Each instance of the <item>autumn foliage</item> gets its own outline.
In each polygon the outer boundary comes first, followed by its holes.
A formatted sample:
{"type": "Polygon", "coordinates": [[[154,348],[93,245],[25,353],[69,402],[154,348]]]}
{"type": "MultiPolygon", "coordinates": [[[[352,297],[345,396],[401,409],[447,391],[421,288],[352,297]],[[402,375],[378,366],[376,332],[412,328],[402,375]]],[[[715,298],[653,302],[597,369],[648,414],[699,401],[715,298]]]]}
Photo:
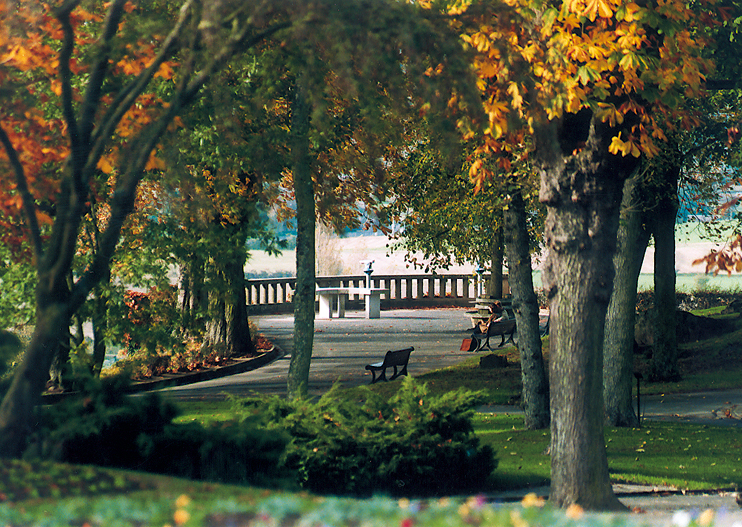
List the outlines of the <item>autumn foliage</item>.
{"type": "MultiPolygon", "coordinates": [[[[663,141],[669,129],[694,126],[695,118],[678,108],[682,98],[700,94],[713,65],[703,50],[710,45],[710,38],[705,32],[723,19],[724,13],[714,9],[714,0],[688,3],[679,0],[640,2],[617,0],[567,0],[557,7],[527,0],[509,0],[494,9],[459,1],[451,10],[458,20],[466,46],[475,53],[474,62],[488,120],[484,133],[479,137],[475,160],[471,164],[470,175],[478,186],[497,171],[509,169],[513,152],[525,149],[529,135],[539,123],[588,109],[616,130],[610,146],[610,153],[625,156],[655,155],[658,151],[657,141],[663,141]],[[494,166],[487,160],[493,156],[498,160],[494,166]]],[[[468,122],[458,123],[468,140],[476,137],[468,122]]]]}
{"type": "MultiPolygon", "coordinates": [[[[82,103],[82,95],[62,82],[64,76],[87,75],[89,66],[88,47],[96,42],[96,34],[103,19],[102,13],[76,9],[69,13],[69,23],[76,34],[75,47],[67,62],[60,62],[60,54],[63,49],[64,32],[59,20],[53,15],[51,7],[45,3],[23,2],[17,6],[9,3],[0,3],[0,83],[3,103],[0,107],[0,165],[6,169],[0,172],[0,230],[3,243],[21,252],[24,229],[35,222],[42,228],[52,224],[55,211],[55,197],[60,190],[61,171],[71,153],[68,122],[64,117],[65,108],[59,104],[64,89],[72,91],[64,94],[74,106],[82,103]],[[35,210],[24,210],[24,194],[30,194],[35,210]],[[20,218],[31,215],[27,222],[20,218]]],[[[102,181],[91,186],[96,201],[105,201],[107,189],[105,175],[111,174],[127,138],[133,136],[151,121],[151,108],[162,108],[164,103],[154,93],[144,93],[116,125],[115,135],[118,139],[101,156],[97,164],[102,181]]],[[[137,75],[151,63],[157,42],[156,38],[129,43],[111,67],[112,77],[137,75]]],[[[155,76],[169,80],[173,75],[173,62],[163,62],[155,76]]],[[[109,90],[100,97],[105,108],[114,102],[115,92],[109,90]]],[[[164,169],[162,161],[152,156],[146,169],[164,169]]],[[[134,4],[130,2],[124,7],[127,12],[135,10],[134,4]]]]}

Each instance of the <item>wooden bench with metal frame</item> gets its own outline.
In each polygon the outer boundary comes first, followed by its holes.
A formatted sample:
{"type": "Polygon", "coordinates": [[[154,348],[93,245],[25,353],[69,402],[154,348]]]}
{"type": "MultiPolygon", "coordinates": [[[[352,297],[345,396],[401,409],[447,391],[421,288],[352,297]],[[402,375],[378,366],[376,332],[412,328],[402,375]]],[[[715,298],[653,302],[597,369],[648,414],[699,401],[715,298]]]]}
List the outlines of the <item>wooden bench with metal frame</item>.
{"type": "Polygon", "coordinates": [[[492,350],[490,343],[490,338],[496,336],[501,336],[501,343],[496,347],[501,347],[505,345],[506,341],[515,344],[513,338],[516,331],[516,320],[515,322],[515,318],[491,322],[488,327],[486,332],[476,332],[472,333],[472,339],[476,340],[476,345],[474,351],[480,351],[485,348],[492,350]]]}
{"type": "Polygon", "coordinates": [[[414,346],[400,350],[392,351],[387,351],[383,361],[366,365],[365,369],[372,372],[372,377],[371,384],[381,381],[387,381],[385,373],[387,368],[394,368],[394,374],[387,380],[393,380],[402,375],[408,375],[407,370],[407,365],[409,360],[410,354],[414,349],[414,346]],[[376,373],[379,373],[378,378],[376,373]]]}

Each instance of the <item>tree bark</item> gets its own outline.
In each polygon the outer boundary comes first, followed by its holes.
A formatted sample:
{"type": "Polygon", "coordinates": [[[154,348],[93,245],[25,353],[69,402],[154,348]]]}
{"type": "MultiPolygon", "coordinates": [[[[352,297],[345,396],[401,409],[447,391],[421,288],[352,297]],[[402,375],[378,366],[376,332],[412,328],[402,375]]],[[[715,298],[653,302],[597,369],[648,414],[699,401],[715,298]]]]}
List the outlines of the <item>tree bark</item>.
{"type": "Polygon", "coordinates": [[[522,383],[522,404],[525,414],[525,428],[530,429],[548,428],[550,421],[549,398],[549,386],[542,351],[542,345],[539,328],[539,305],[533,286],[531,259],[525,203],[520,192],[516,192],[512,196],[510,204],[504,213],[504,234],[513,307],[515,315],[518,335],[518,348],[520,355],[522,383]]]}
{"type": "Polygon", "coordinates": [[[614,258],[615,275],[613,290],[607,312],[604,341],[604,389],[603,387],[606,424],[610,426],[625,427],[639,427],[639,420],[634,410],[632,401],[634,349],[634,329],[638,279],[649,238],[649,231],[642,226],[644,216],[642,212],[643,208],[637,196],[640,175],[633,175],[624,185],[617,239],[617,249],[614,258]]]}
{"type": "Polygon", "coordinates": [[[179,271],[178,294],[178,303],[182,321],[180,328],[184,331],[203,328],[203,317],[208,309],[208,298],[204,286],[204,273],[205,263],[203,259],[195,254],[191,254],[181,263],[179,271]]]}
{"type": "Polygon", "coordinates": [[[655,242],[654,275],[654,341],[649,376],[652,381],[674,382],[680,379],[676,330],[676,285],[675,262],[675,226],[678,207],[677,184],[679,173],[679,166],[671,166],[665,173],[659,190],[660,198],[658,205],[653,211],[652,231],[655,242]]]}
{"type": "Polygon", "coordinates": [[[295,97],[292,106],[291,130],[292,140],[292,168],[297,211],[296,274],[296,288],[294,292],[294,348],[291,356],[288,375],[287,392],[290,398],[305,398],[308,394],[308,379],[313,345],[315,306],[315,203],[311,169],[309,135],[311,112],[310,104],[302,86],[297,82],[295,97]]]}
{"type": "Polygon", "coordinates": [[[27,447],[27,439],[39,423],[36,421],[34,409],[41,399],[49,374],[49,366],[59,349],[61,340],[69,327],[70,315],[65,302],[47,302],[37,307],[37,322],[31,341],[27,347],[22,361],[13,377],[11,385],[0,406],[0,457],[19,457],[27,447]]]}
{"type": "Polygon", "coordinates": [[[210,314],[202,347],[203,351],[215,351],[225,358],[235,356],[242,357],[255,355],[256,351],[250,335],[246,302],[244,267],[246,256],[243,250],[238,249],[236,254],[231,254],[224,262],[219,264],[217,274],[223,283],[223,289],[218,287],[212,292],[210,314]]]}
{"type": "Polygon", "coordinates": [[[499,299],[503,299],[503,268],[504,246],[504,234],[502,213],[497,215],[500,216],[495,219],[496,226],[493,233],[491,257],[491,271],[488,292],[490,296],[499,299]]]}
{"type": "Polygon", "coordinates": [[[577,114],[567,114],[560,123],[551,123],[537,130],[534,138],[541,176],[540,200],[547,205],[545,236],[548,251],[544,271],[544,287],[550,303],[551,485],[550,501],[559,508],[577,504],[588,510],[612,510],[625,509],[613,493],[609,477],[603,426],[603,343],[605,316],[611,292],[619,207],[623,182],[636,166],[636,160],[610,155],[608,149],[613,132],[585,110],[577,114]]]}

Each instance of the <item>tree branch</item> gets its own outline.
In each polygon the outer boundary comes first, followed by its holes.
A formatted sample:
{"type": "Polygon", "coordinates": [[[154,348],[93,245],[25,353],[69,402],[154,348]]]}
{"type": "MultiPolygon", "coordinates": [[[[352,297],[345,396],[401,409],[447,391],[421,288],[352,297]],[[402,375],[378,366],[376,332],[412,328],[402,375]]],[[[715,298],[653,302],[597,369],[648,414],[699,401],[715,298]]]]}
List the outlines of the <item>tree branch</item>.
{"type": "Polygon", "coordinates": [[[119,93],[102,119],[100,124],[92,134],[91,141],[93,145],[85,169],[86,173],[94,168],[103,152],[108,140],[121,120],[151,81],[161,65],[169,56],[178,39],[187,19],[193,0],[189,0],[180,8],[178,20],[166,38],[159,52],[150,66],[144,70],[119,93]]]}
{"type": "MultiPolygon", "coordinates": [[[[169,125],[182,109],[194,100],[203,86],[240,47],[251,48],[277,32],[291,25],[290,20],[275,25],[251,37],[248,34],[251,27],[247,22],[242,29],[234,32],[223,47],[195,77],[189,81],[185,78],[164,114],[154,123],[145,129],[134,143],[127,168],[118,180],[111,202],[111,216],[106,229],[100,238],[99,250],[86,270],[73,288],[70,299],[71,311],[77,310],[85,301],[89,293],[106,273],[120,236],[125,219],[133,209],[138,185],[143,176],[145,167],[151,153],[169,125]]],[[[149,83],[161,63],[165,60],[184,25],[192,2],[188,1],[181,9],[178,21],[166,40],[159,54],[151,66],[141,73],[127,89],[127,93],[113,112],[108,115],[105,123],[94,134],[96,143],[88,158],[86,169],[93,169],[115,125],[149,83]]]]}
{"type": "Polygon", "coordinates": [[[64,37],[59,59],[59,74],[62,92],[62,106],[64,118],[70,131],[70,146],[74,156],[79,155],[80,139],[73,107],[73,97],[71,85],[71,80],[72,76],[70,68],[70,62],[74,48],[74,31],[70,22],[70,14],[75,7],[79,4],[79,0],[73,0],[65,3],[60,9],[55,11],[55,16],[62,26],[64,37]]]}
{"type": "Polygon", "coordinates": [[[5,131],[1,124],[0,127],[0,141],[3,145],[14,171],[17,188],[21,195],[23,203],[23,208],[28,220],[29,229],[36,262],[40,261],[43,251],[41,236],[35,209],[35,203],[28,187],[27,180],[24,169],[19,159],[16,151],[5,131]]]}
{"type": "Polygon", "coordinates": [[[97,60],[92,69],[88,83],[88,87],[81,110],[81,126],[80,135],[83,141],[88,142],[95,123],[95,114],[98,107],[101,94],[101,89],[107,73],[111,46],[111,41],[117,32],[119,23],[123,14],[123,10],[126,0],[116,0],[109,9],[106,19],[103,32],[100,39],[99,50],[97,54],[97,60]]]}

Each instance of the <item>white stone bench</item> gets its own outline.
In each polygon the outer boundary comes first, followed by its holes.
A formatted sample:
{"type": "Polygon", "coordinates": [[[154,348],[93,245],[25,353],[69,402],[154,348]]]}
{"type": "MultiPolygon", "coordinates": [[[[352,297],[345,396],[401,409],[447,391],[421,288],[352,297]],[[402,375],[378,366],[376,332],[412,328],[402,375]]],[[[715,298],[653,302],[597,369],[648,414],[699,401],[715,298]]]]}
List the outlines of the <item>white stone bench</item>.
{"type": "Polygon", "coordinates": [[[318,318],[329,319],[333,318],[333,305],[336,304],[337,308],[336,316],[339,318],[345,318],[345,304],[350,294],[357,294],[365,296],[365,304],[366,318],[380,318],[380,296],[383,294],[389,294],[390,290],[385,288],[349,287],[318,287],[315,292],[319,298],[319,313],[318,318]]]}

